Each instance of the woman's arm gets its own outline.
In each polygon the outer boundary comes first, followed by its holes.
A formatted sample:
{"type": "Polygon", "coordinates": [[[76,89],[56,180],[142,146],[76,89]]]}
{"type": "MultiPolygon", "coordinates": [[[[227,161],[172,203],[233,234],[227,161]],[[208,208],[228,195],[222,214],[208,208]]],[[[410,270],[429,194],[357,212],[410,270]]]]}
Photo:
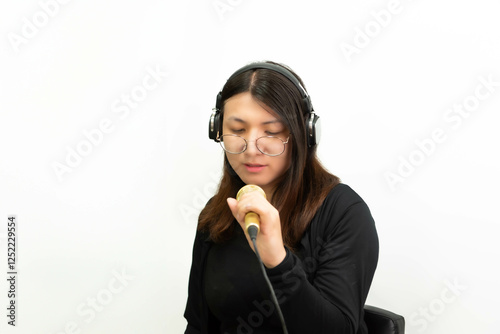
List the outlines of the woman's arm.
{"type": "Polygon", "coordinates": [[[363,312],[364,305],[378,260],[378,239],[373,219],[366,204],[362,200],[349,206],[340,213],[337,207],[331,209],[329,214],[323,214],[319,219],[324,220],[319,225],[328,224],[328,235],[321,235],[312,228],[310,237],[314,242],[321,245],[316,252],[301,260],[298,256],[288,251],[284,261],[276,267],[267,271],[276,293],[290,333],[302,333],[306,332],[323,333],[357,333],[363,312]],[[311,283],[307,278],[307,273],[315,271],[311,283]]]}
{"type": "Polygon", "coordinates": [[[347,185],[339,185],[331,191],[318,211],[307,232],[311,243],[315,244],[314,250],[306,249],[302,260],[283,246],[279,213],[269,202],[255,192],[244,195],[239,201],[228,199],[228,204],[243,229],[245,213],[251,211],[259,214],[261,222],[261,230],[257,239],[258,248],[280,303],[290,333],[312,332],[317,333],[357,333],[362,319],[364,305],[378,260],[378,238],[373,219],[368,208],[362,199],[347,185]]]}

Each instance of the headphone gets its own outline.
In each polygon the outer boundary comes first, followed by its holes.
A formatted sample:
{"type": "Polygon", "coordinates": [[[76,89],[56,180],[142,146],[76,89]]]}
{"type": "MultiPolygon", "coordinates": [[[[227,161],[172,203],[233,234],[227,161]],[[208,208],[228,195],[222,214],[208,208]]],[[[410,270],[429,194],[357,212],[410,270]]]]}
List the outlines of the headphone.
{"type": "MultiPolygon", "coordinates": [[[[315,114],[310,97],[298,80],[289,70],[284,67],[270,63],[259,62],[244,66],[232,74],[228,80],[244,72],[255,69],[266,69],[274,71],[281,74],[293,83],[301,93],[302,97],[302,106],[303,110],[307,110],[306,125],[306,132],[308,147],[312,147],[318,144],[320,135],[321,134],[319,116],[315,114]]],[[[209,121],[209,138],[217,142],[220,142],[220,135],[222,132],[222,121],[221,117],[222,101],[222,89],[217,95],[215,107],[209,121]]]]}

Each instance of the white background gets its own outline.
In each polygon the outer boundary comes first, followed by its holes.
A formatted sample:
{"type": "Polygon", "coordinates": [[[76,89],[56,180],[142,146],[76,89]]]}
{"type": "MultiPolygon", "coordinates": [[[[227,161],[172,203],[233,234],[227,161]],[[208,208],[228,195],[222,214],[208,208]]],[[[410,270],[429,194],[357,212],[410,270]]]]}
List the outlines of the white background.
{"type": "Polygon", "coordinates": [[[318,153],[325,166],[366,199],[376,221],[381,245],[379,264],[367,303],[405,315],[407,333],[499,333],[498,222],[499,185],[500,32],[499,5],[494,1],[355,1],[332,3],[325,1],[200,1],[78,1],[2,1],[0,12],[0,114],[0,307],[0,333],[182,333],[185,327],[184,313],[193,239],[199,210],[215,190],[223,158],[220,147],[208,139],[206,126],[218,92],[231,72],[252,61],[269,59],[287,64],[303,78],[324,128],[318,153]],[[17,327],[7,326],[7,216],[17,215],[17,327]],[[461,116],[448,110],[465,103],[471,111],[461,116]],[[124,95],[136,95],[134,108],[125,107],[124,95]],[[149,71],[160,71],[159,81],[150,80],[149,71]],[[429,143],[434,132],[440,132],[439,142],[429,143]],[[479,78],[493,82],[488,91],[479,78]],[[105,133],[98,130],[101,122],[108,122],[105,133]],[[54,166],[67,166],[58,176],[54,166]],[[93,134],[93,145],[84,133],[93,134]],[[70,156],[80,150],[80,159],[70,156]],[[144,79],[151,90],[143,90],[144,79]]]}

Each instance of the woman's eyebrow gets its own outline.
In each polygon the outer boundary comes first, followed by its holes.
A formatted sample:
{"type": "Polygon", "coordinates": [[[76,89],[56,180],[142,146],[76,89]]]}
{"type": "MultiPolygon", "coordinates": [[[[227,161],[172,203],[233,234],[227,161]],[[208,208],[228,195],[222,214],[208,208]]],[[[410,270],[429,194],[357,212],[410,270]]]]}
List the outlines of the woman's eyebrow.
{"type": "Polygon", "coordinates": [[[273,124],[278,123],[282,124],[282,122],[280,120],[276,119],[268,121],[261,123],[265,125],[268,124],[273,124]]]}
{"type": "MultiPolygon", "coordinates": [[[[247,122],[237,117],[233,116],[232,116],[227,119],[229,121],[235,121],[237,122],[246,124],[247,122]]],[[[264,122],[262,122],[263,125],[279,123],[281,124],[282,122],[280,120],[276,119],[272,120],[271,120],[264,122]]]]}
{"type": "Polygon", "coordinates": [[[230,121],[234,121],[242,123],[246,123],[245,121],[241,119],[234,116],[229,117],[227,120],[230,121]]]}

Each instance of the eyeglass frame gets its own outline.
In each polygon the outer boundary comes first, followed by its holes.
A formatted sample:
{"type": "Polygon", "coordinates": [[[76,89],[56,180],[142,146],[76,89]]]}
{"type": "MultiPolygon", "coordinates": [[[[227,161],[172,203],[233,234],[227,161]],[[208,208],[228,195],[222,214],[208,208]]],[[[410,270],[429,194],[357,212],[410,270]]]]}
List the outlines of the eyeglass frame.
{"type": "Polygon", "coordinates": [[[246,151],[248,147],[250,142],[255,142],[255,145],[258,151],[265,155],[273,157],[278,156],[284,153],[286,149],[286,143],[287,145],[291,136],[289,135],[285,141],[282,139],[276,136],[262,136],[252,141],[250,141],[243,137],[239,135],[235,134],[224,134],[226,135],[217,136],[217,139],[220,145],[223,149],[226,152],[232,154],[240,154],[246,151]],[[280,140],[283,144],[283,150],[281,153],[272,155],[273,154],[269,154],[262,151],[257,144],[257,141],[262,138],[276,138],[280,140]],[[236,153],[228,151],[224,146],[223,141],[223,137],[225,136],[229,136],[242,138],[244,140],[245,144],[244,149],[240,152],[236,153]]]}

